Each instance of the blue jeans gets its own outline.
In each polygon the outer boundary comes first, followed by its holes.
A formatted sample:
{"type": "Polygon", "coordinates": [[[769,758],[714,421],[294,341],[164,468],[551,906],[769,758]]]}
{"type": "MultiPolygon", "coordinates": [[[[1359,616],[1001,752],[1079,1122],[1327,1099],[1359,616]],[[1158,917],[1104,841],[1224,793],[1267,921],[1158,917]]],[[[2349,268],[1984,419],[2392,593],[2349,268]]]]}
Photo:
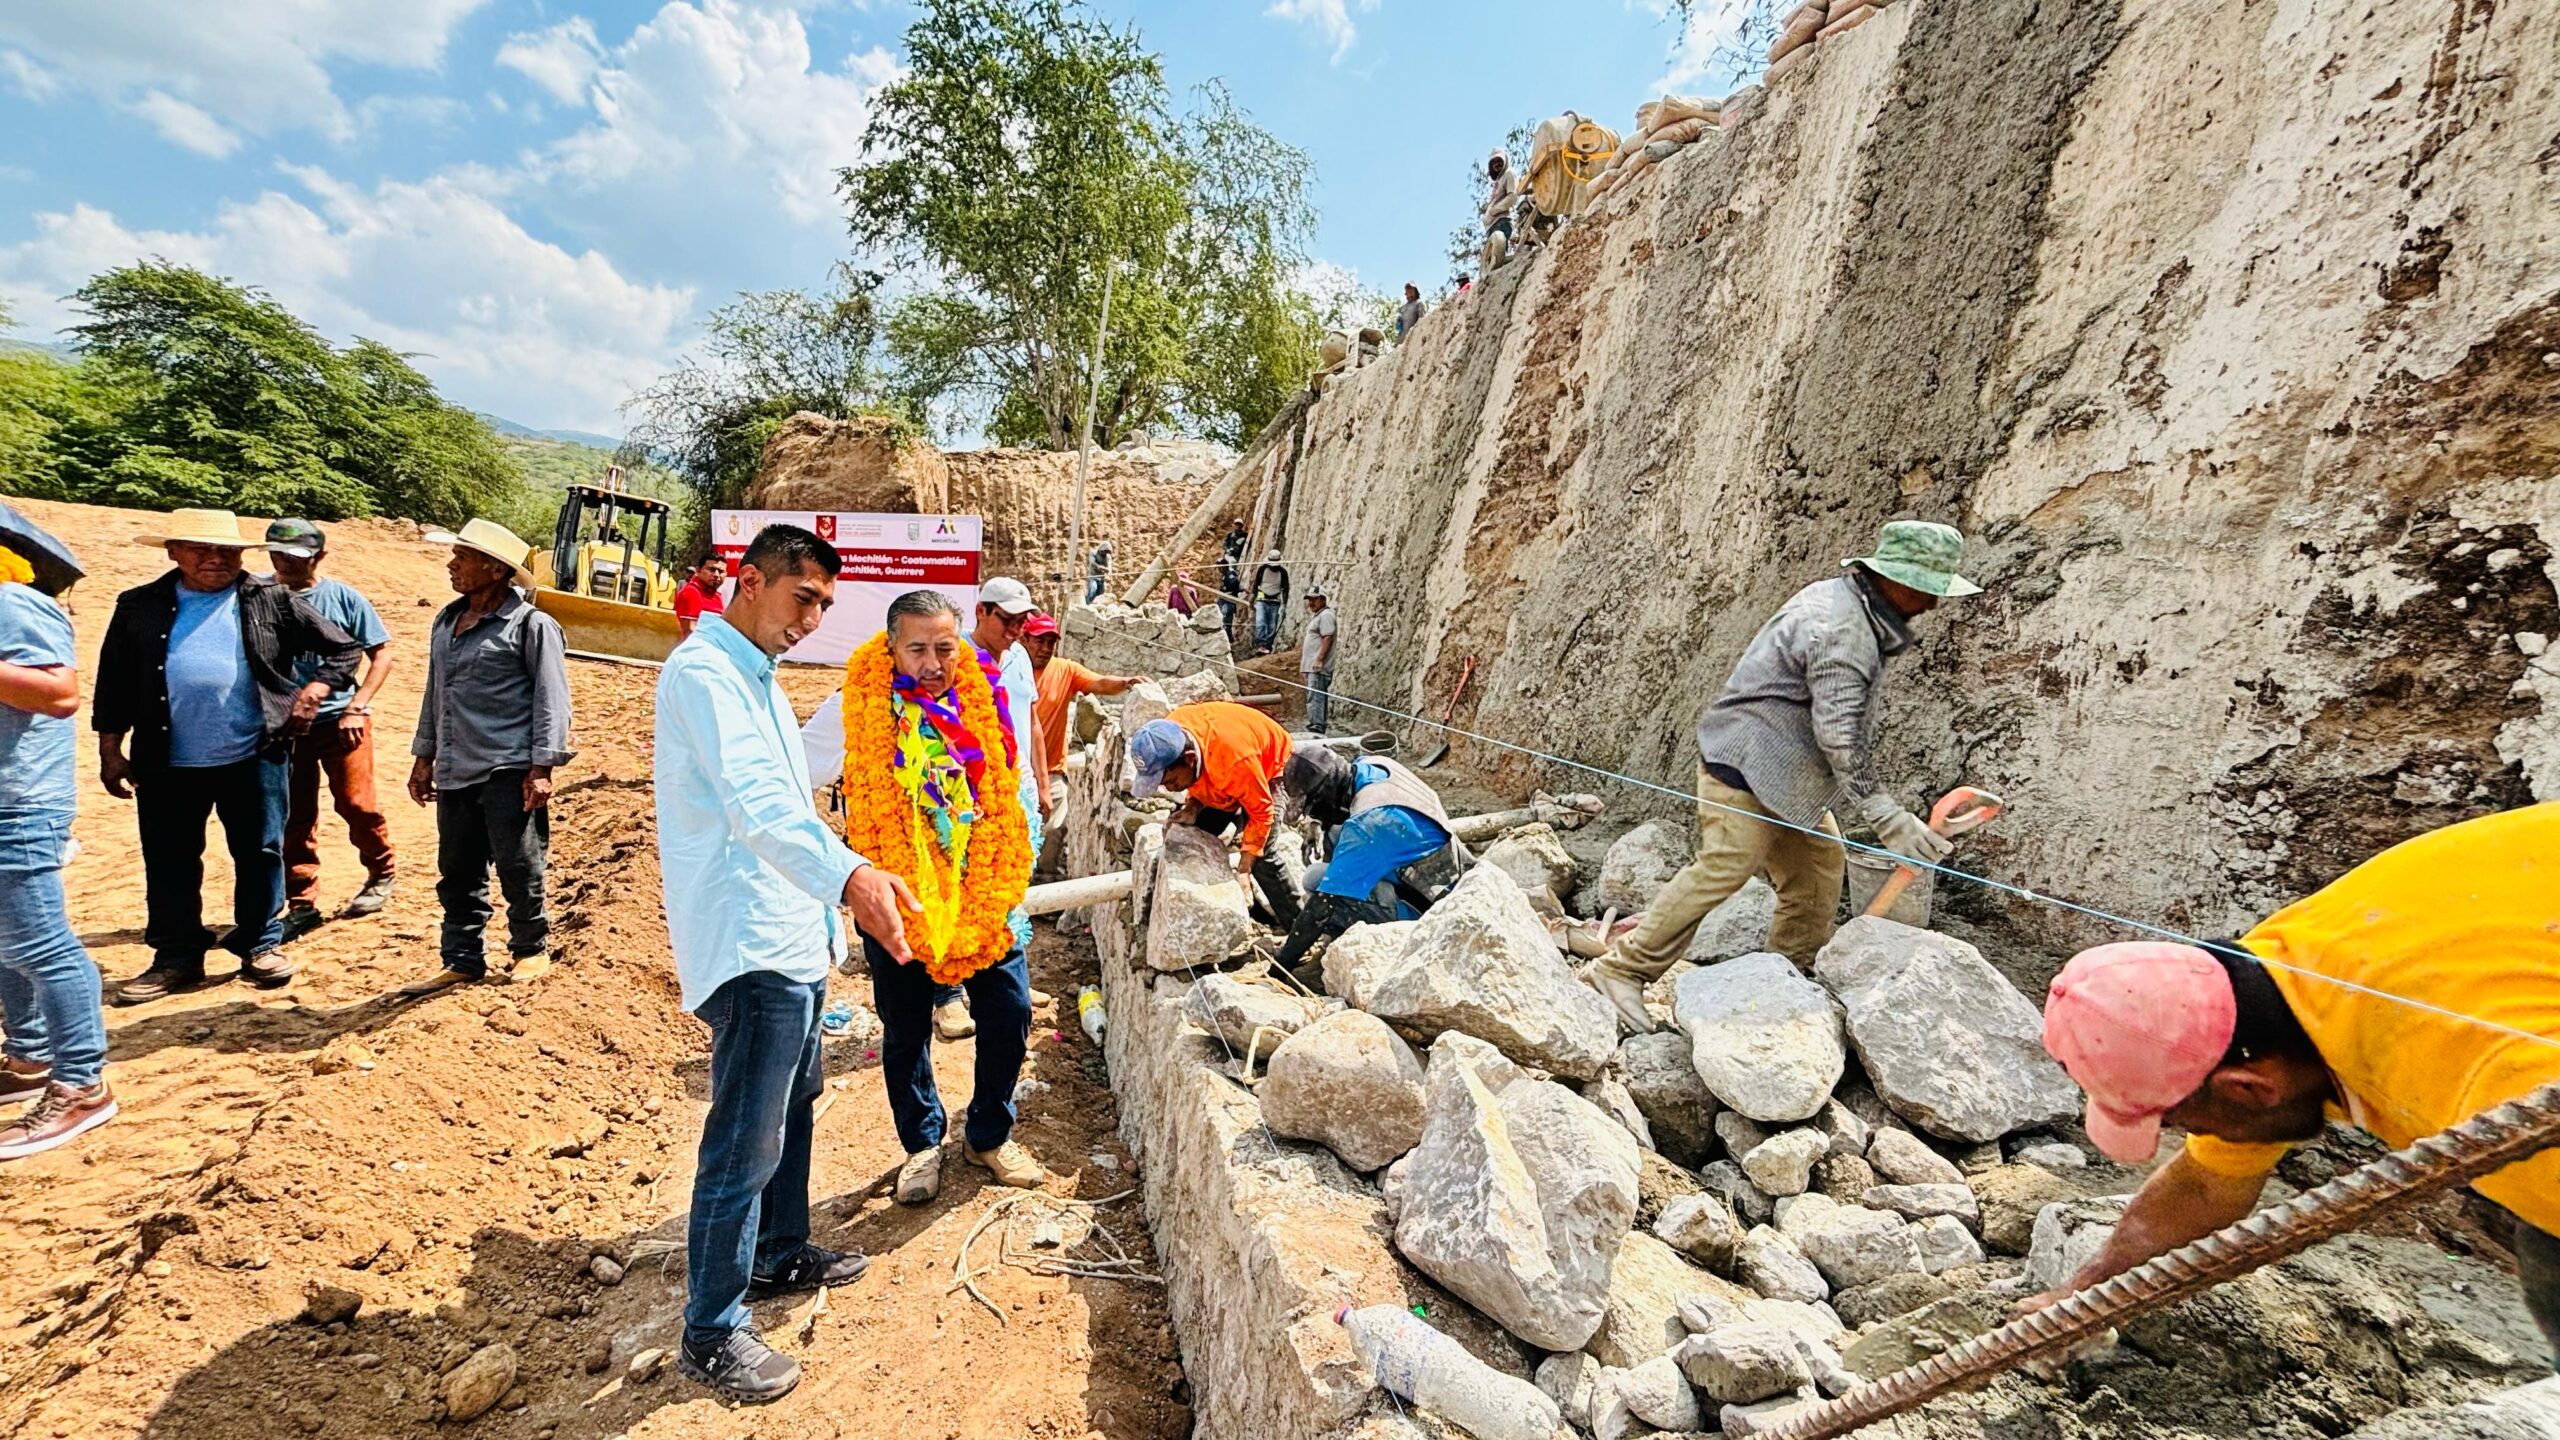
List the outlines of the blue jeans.
{"type": "Polygon", "coordinates": [[[1102,595],[1106,582],[1103,576],[1089,576],[1086,583],[1084,598],[1086,603],[1090,604],[1102,595]]]}
{"type": "Polygon", "coordinates": [[[68,921],[60,870],[72,823],[72,812],[47,810],[0,813],[0,1022],[5,1022],[5,1054],[12,1059],[49,1063],[55,1082],[85,1088],[100,1079],[107,1050],[99,974],[68,921]]]}
{"type": "Polygon", "coordinates": [[[285,879],[282,845],[287,808],[289,765],[281,749],[271,758],[263,754],[225,765],[208,767],[136,767],[134,786],[146,885],[146,942],[153,951],[155,965],[198,971],[217,938],[203,923],[203,857],[208,819],[219,817],[235,872],[232,929],[218,943],[245,961],[281,945],[285,879]]]}
{"type": "MultiPolygon", "coordinates": [[[[874,1007],[883,1026],[881,1046],[882,1072],[895,1125],[904,1150],[911,1154],[937,1147],[945,1137],[946,1117],[932,1072],[930,1011],[937,988],[921,962],[899,964],[866,936],[864,948],[872,979],[874,1007]]],[[[964,1136],[971,1149],[988,1152],[1008,1140],[1015,1118],[1012,1096],[1027,1050],[1030,1010],[1027,958],[1018,946],[1002,961],[962,981],[976,1025],[974,1092],[965,1117],[964,1136]]]]}
{"type": "Polygon", "coordinates": [[[825,983],[793,981],[763,970],[734,978],[718,988],[696,1013],[711,1030],[710,1103],[699,1148],[687,1234],[687,1300],[684,1310],[684,1339],[697,1348],[714,1346],[751,1320],[744,1298],[754,1270],[780,1265],[808,1241],[808,1185],[814,1103],[821,1090],[820,1011],[825,983]]]}
{"type": "Polygon", "coordinates": [[[1302,677],[1307,687],[1306,709],[1310,732],[1319,735],[1325,733],[1329,718],[1330,696],[1334,675],[1330,670],[1304,673],[1302,677]]]}
{"type": "Polygon", "coordinates": [[[1281,602],[1274,600],[1256,599],[1254,613],[1254,641],[1257,652],[1268,652],[1276,643],[1281,617],[1281,602]]]}

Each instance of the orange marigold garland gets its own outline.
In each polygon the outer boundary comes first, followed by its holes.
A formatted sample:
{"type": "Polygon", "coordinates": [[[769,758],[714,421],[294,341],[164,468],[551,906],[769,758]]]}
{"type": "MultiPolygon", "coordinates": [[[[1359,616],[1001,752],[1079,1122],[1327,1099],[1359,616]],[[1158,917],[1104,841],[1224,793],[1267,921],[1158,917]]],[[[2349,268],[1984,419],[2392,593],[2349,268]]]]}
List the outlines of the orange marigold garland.
{"type": "Polygon", "coordinates": [[[1007,920],[1027,889],[1032,866],[1027,818],[1020,803],[1017,771],[989,677],[975,661],[960,663],[950,697],[968,730],[982,741],[983,765],[972,777],[974,820],[953,817],[949,851],[941,844],[933,816],[900,775],[901,709],[895,688],[896,672],[884,635],[874,637],[849,657],[844,695],[846,843],[864,858],[907,881],[925,908],[906,912],[909,946],[937,984],[953,984],[1005,958],[1015,941],[1007,920]]]}

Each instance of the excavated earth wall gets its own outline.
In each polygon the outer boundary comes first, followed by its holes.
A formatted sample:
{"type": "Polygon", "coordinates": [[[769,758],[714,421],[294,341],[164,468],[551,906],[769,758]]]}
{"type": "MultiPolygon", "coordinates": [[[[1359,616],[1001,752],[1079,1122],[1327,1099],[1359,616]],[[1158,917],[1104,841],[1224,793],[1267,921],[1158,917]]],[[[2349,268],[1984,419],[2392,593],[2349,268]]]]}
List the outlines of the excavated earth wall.
{"type": "MultiPolygon", "coordinates": [[[[2406,835],[2560,792],[2560,291],[2560,6],[2469,1],[2352,6],[2212,0],[1926,0],[1891,6],[1773,84],[1759,115],[1676,153],[1534,253],[1433,312],[1385,362],[1335,378],[1310,413],[1283,515],[1290,553],[1320,556],[1343,623],[1337,692],[1437,715],[1472,658],[1460,725],[1680,789],[1693,780],[1692,721],[1765,616],[1900,515],[1957,523],[1986,592],[1922,621],[1923,642],[1894,666],[1880,758],[1885,780],[1915,805],[1962,781],[2003,792],[2012,817],[1968,842],[1960,864],[2195,931],[2246,922],[2406,835]]],[[[1941,902],[2060,945],[2097,928],[1960,885],[1941,902]]],[[[1469,764],[1525,782],[1530,762],[1460,747],[1469,764]]]]}

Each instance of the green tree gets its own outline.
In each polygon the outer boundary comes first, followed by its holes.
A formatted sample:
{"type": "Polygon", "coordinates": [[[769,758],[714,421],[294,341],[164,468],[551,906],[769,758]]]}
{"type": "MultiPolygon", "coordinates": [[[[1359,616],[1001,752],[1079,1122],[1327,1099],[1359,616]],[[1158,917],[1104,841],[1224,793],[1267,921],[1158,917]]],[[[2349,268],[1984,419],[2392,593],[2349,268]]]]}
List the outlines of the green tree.
{"type": "Polygon", "coordinates": [[[680,475],[692,491],[687,523],[698,526],[710,509],[738,501],[753,480],[765,442],[790,415],[807,410],[838,419],[882,413],[906,423],[896,401],[883,392],[878,360],[881,337],[876,299],[879,277],[837,266],[829,289],[816,295],[794,290],[748,293],[712,312],[705,323],[706,358],[663,376],[624,405],[633,419],[631,460],[644,456],[680,475]]]}
{"type": "Polygon", "coordinates": [[[1312,358],[1316,317],[1290,285],[1312,228],[1306,157],[1252,123],[1221,87],[1204,87],[1190,115],[1174,115],[1160,63],[1134,32],[1098,21],[1075,0],[928,0],[907,37],[909,73],[880,94],[858,163],[839,174],[853,239],[932,279],[893,311],[885,332],[901,395],[937,419],[977,418],[998,442],[1073,446],[1087,405],[1090,359],[1111,267],[1111,324],[1094,427],[1097,443],[1111,444],[1135,428],[1168,423],[1231,441],[1256,431],[1302,380],[1312,358]]]}

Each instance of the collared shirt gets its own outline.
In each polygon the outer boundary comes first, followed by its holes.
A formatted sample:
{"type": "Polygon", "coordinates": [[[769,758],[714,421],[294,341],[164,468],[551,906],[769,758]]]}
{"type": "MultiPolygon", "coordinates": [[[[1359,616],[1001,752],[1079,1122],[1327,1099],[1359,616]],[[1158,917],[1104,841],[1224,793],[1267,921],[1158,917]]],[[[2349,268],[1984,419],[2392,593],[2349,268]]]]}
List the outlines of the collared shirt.
{"type": "Polygon", "coordinates": [[[1257,709],[1232,702],[1212,701],[1173,708],[1166,716],[1190,735],[1198,751],[1200,776],[1186,794],[1204,809],[1239,812],[1245,817],[1239,839],[1239,849],[1259,856],[1266,849],[1273,820],[1273,787],[1285,770],[1293,750],[1288,732],[1257,709]]]}
{"type": "MultiPolygon", "coordinates": [[[[297,592],[315,611],[347,632],[368,653],[388,643],[390,636],[375,607],[356,589],[332,578],[321,578],[307,591],[297,592]]],[[[351,704],[358,686],[352,679],[336,687],[320,706],[319,714],[324,717],[343,715],[351,704]]],[[[297,684],[308,683],[319,675],[318,657],[306,656],[296,666],[297,684]]]]}
{"type": "MultiPolygon", "coordinates": [[[[76,806],[76,722],[0,704],[0,817],[16,812],[72,812],[76,806]]],[[[0,663],[43,669],[61,669],[75,666],[73,631],[67,616],[53,599],[26,584],[0,582],[0,663]]]]}
{"type": "Polygon", "coordinates": [[[665,662],[656,693],[654,782],[661,876],[671,946],[686,1011],[698,1010],[724,983],[753,971],[770,970],[802,984],[822,979],[845,940],[835,910],[848,878],[865,862],[829,830],[817,812],[797,721],[776,679],[776,663],[721,617],[707,616],[665,662]]]}
{"type": "Polygon", "coordinates": [[[681,619],[699,619],[707,615],[719,615],[725,612],[725,598],[717,586],[705,586],[698,578],[690,578],[677,588],[671,602],[671,609],[681,619]]]}
{"type": "Polygon", "coordinates": [[[558,624],[511,588],[495,611],[457,634],[456,623],[469,601],[460,597],[437,615],[431,630],[428,673],[412,754],[433,760],[433,780],[440,790],[479,784],[495,772],[565,765],[570,759],[570,701],[565,668],[565,640],[558,624]]]}
{"type": "MultiPolygon", "coordinates": [[[[2244,937],[2334,1077],[2346,1116],[2396,1149],[2560,1079],[2560,967],[2560,802],[2546,802],[2449,826],[2395,846],[2264,921],[2244,937]],[[2458,1016],[2496,1023],[2493,1030],[2458,1016]]],[[[2473,1188],[2545,1232],[2560,1232],[2560,1150],[2547,1150],[2476,1181],[2473,1188]]],[[[2290,1147],[2193,1135],[2184,1151],[2200,1168],[2231,1178],[2261,1177],[2290,1147]]]]}
{"type": "Polygon", "coordinates": [[[244,648],[240,618],[240,591],[235,585],[203,592],[182,585],[176,595],[176,612],[166,645],[165,672],[173,720],[167,762],[177,768],[208,768],[231,764],[257,754],[264,738],[262,712],[244,648]]]}
{"type": "Polygon", "coordinates": [[[1842,811],[1872,823],[1875,802],[1889,800],[1871,769],[1874,733],[1885,660],[1913,642],[1907,622],[1854,573],[1820,580],[1800,590],[1761,628],[1736,664],[1725,688],[1697,722],[1696,741],[1705,764],[1740,773],[1749,791],[1773,814],[1796,825],[1815,826],[1826,811],[1842,811]]]}

